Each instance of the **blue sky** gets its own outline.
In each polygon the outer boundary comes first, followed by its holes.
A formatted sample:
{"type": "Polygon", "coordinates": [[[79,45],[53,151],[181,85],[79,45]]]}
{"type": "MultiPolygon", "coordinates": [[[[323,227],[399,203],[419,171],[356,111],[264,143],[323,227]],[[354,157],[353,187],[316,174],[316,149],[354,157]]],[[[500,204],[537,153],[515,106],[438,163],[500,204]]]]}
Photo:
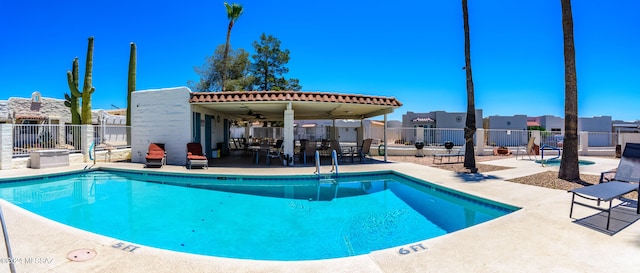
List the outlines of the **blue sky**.
{"type": "MultiPolygon", "coordinates": [[[[245,0],[236,2],[244,5],[244,12],[232,30],[231,41],[233,48],[242,48],[253,54],[252,42],[259,39],[261,33],[271,34],[282,42],[281,47],[291,50],[288,77],[298,78],[305,91],[324,91],[397,97],[404,105],[388,118],[400,120],[403,113],[437,111],[466,112],[463,30],[460,0],[372,1],[345,1],[245,0]]],[[[75,56],[80,58],[80,71],[83,76],[88,36],[95,36],[93,84],[96,88],[92,104],[94,109],[126,108],[127,71],[130,41],[136,42],[138,51],[137,86],[138,90],[183,86],[190,80],[199,80],[192,67],[201,66],[218,45],[225,43],[228,21],[222,1],[183,0],[179,1],[156,0],[66,1],[0,0],[0,100],[16,97],[29,97],[34,90],[46,97],[62,98],[68,90],[66,75],[75,56]]],[[[483,109],[485,117],[493,115],[509,116],[514,114],[564,116],[564,68],[560,0],[469,0],[472,63],[477,108],[483,109]]],[[[640,0],[580,1],[573,0],[573,8],[580,117],[608,115],[620,120],[639,120],[640,91],[640,57],[638,51],[640,40],[640,0]]]]}

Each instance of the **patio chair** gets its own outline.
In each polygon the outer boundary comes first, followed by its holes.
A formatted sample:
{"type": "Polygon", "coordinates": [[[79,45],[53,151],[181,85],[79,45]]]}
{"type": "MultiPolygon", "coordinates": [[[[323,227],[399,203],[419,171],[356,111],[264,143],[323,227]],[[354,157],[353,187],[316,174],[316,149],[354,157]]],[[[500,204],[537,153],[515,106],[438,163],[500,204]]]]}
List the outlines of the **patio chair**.
{"type": "MultiPolygon", "coordinates": [[[[625,147],[617,169],[613,178],[608,177],[606,175],[614,172],[602,172],[601,177],[600,184],[593,185],[574,189],[567,191],[572,193],[572,200],[570,212],[570,218],[572,217],[573,207],[576,204],[595,209],[607,212],[607,231],[609,227],[611,215],[612,201],[619,198],[624,195],[633,191],[640,191],[640,143],[627,143],[625,147]],[[599,207],[586,204],[575,201],[576,196],[590,200],[597,201],[597,206],[602,201],[609,202],[608,209],[603,209],[599,207]]],[[[636,213],[640,215],[640,205],[636,205],[637,209],[636,213]]]]}
{"type": "Polygon", "coordinates": [[[342,149],[338,141],[336,140],[331,140],[330,143],[330,151],[336,151],[336,152],[338,159],[339,162],[343,162],[344,158],[347,156],[352,156],[352,152],[351,149],[342,149]]]}
{"type": "Polygon", "coordinates": [[[275,148],[274,146],[272,150],[271,148],[267,154],[267,165],[271,165],[271,159],[274,158],[279,158],[281,162],[282,160],[282,151],[283,147],[282,146],[282,142],[280,142],[280,146],[277,145],[277,143],[275,148]]]}
{"type": "Polygon", "coordinates": [[[314,158],[314,163],[315,161],[315,153],[317,149],[317,142],[313,141],[306,141],[303,153],[303,164],[307,165],[306,164],[306,159],[309,157],[314,158]]]}
{"type": "Polygon", "coordinates": [[[356,149],[358,149],[355,154],[354,156],[356,156],[356,154],[359,158],[361,163],[365,161],[370,152],[370,147],[372,143],[372,139],[370,138],[363,140],[363,144],[356,149]]]}
{"type": "Polygon", "coordinates": [[[283,140],[277,140],[277,141],[274,147],[270,149],[269,150],[267,154],[267,164],[270,165],[270,163],[271,159],[278,158],[282,161],[283,140]]]}
{"type": "Polygon", "coordinates": [[[517,148],[516,153],[516,158],[517,160],[520,153],[521,148],[525,148],[525,154],[528,156],[529,160],[532,160],[531,157],[532,154],[534,156],[534,160],[537,160],[536,153],[536,147],[537,145],[533,142],[535,141],[535,137],[530,137],[526,147],[522,146],[517,148]]]}
{"type": "Polygon", "coordinates": [[[145,168],[152,167],[161,167],[166,164],[166,153],[164,148],[164,144],[160,143],[150,143],[148,149],[148,151],[146,157],[146,161],[145,168]]]}
{"type": "MultiPolygon", "coordinates": [[[[300,139],[299,141],[299,145],[297,151],[294,151],[294,155],[295,159],[293,160],[298,160],[298,162],[306,162],[305,158],[304,160],[306,144],[308,140],[306,139],[300,139]]],[[[296,144],[294,141],[294,146],[295,148],[296,144]]]]}
{"type": "Polygon", "coordinates": [[[321,142],[320,146],[318,149],[320,153],[320,156],[330,156],[331,152],[330,147],[330,141],[327,139],[322,139],[321,142]]]}
{"type": "Polygon", "coordinates": [[[192,169],[193,166],[206,167],[208,170],[208,160],[206,156],[206,153],[203,152],[202,147],[200,143],[188,143],[187,146],[187,169],[192,169]]]}

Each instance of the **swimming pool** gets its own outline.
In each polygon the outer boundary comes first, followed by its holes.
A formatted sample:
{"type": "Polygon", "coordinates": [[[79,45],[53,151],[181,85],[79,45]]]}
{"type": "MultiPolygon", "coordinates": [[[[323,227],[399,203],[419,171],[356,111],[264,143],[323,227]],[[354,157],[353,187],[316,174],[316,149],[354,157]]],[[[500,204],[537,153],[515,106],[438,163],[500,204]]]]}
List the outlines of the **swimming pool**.
{"type": "Polygon", "coordinates": [[[517,208],[450,190],[390,171],[365,173],[344,173],[339,178],[307,176],[268,176],[188,175],[106,170],[26,179],[0,180],[0,197],[34,213],[71,226],[137,244],[184,252],[223,257],[266,260],[307,260],[354,256],[377,250],[395,247],[439,236],[481,223],[512,212],[517,208]]]}

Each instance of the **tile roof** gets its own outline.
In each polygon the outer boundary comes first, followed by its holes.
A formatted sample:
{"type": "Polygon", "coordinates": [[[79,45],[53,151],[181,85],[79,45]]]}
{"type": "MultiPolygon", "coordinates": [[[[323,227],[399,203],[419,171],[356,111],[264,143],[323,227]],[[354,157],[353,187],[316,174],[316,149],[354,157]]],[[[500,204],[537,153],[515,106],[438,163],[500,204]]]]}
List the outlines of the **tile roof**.
{"type": "Polygon", "coordinates": [[[238,102],[257,102],[280,101],[317,102],[342,103],[353,104],[376,105],[399,107],[403,105],[393,97],[372,96],[353,94],[344,94],[324,92],[288,91],[230,91],[228,92],[192,92],[189,102],[194,103],[238,102]]]}
{"type": "Polygon", "coordinates": [[[421,117],[417,117],[412,120],[412,122],[434,122],[435,120],[431,118],[427,117],[425,118],[421,117]]]}

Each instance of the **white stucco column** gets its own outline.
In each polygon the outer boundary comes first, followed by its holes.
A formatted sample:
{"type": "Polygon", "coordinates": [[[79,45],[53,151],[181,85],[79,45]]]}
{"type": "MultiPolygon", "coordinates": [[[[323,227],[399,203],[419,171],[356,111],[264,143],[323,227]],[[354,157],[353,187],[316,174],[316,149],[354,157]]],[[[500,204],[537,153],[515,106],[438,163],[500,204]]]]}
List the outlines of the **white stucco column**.
{"type": "Polygon", "coordinates": [[[415,142],[419,142],[420,141],[424,142],[424,127],[417,126],[415,127],[414,127],[416,138],[415,137],[415,142]]]}
{"type": "Polygon", "coordinates": [[[384,114],[383,134],[384,154],[384,162],[387,162],[387,128],[387,114],[384,114]]]}
{"type": "Polygon", "coordinates": [[[90,152],[93,153],[96,144],[94,144],[93,151],[89,151],[93,142],[94,142],[94,129],[93,125],[81,125],[81,146],[84,162],[88,162],[92,160],[89,158],[94,156],[92,155],[90,157],[90,152]]]}
{"type": "Polygon", "coordinates": [[[360,127],[358,131],[357,140],[356,144],[357,146],[361,146],[362,145],[365,138],[364,125],[364,118],[360,119],[360,127]]]}
{"type": "Polygon", "coordinates": [[[587,132],[579,132],[579,155],[588,155],[589,147],[588,142],[589,144],[589,133],[587,132]]]}
{"type": "MultiPolygon", "coordinates": [[[[294,155],[294,110],[291,109],[291,103],[289,103],[286,110],[284,112],[284,124],[283,147],[284,159],[290,158],[289,166],[294,166],[294,159],[293,161],[294,155]]],[[[286,159],[284,163],[286,166],[286,159]]]]}
{"type": "Polygon", "coordinates": [[[13,141],[13,124],[0,124],[0,170],[6,170],[12,168],[13,141]]]}
{"type": "Polygon", "coordinates": [[[534,137],[534,144],[540,146],[541,136],[541,135],[540,131],[536,130],[532,130],[531,133],[530,137],[534,137]]]}
{"type": "Polygon", "coordinates": [[[58,127],[57,128],[57,133],[58,131],[57,137],[57,141],[56,145],[61,145],[66,144],[65,140],[66,138],[65,133],[66,135],[66,128],[64,124],[61,123],[54,126],[58,127]]]}

